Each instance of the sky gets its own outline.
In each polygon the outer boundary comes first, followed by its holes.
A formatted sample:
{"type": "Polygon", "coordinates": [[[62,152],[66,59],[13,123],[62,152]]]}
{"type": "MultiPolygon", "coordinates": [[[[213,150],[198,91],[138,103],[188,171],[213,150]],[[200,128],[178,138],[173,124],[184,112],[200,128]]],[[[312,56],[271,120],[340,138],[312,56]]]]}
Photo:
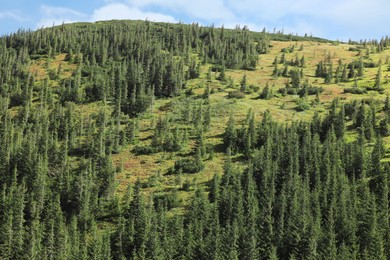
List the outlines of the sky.
{"type": "Polygon", "coordinates": [[[152,21],[192,23],[196,22],[202,25],[224,26],[226,28],[234,28],[238,25],[242,26],[246,25],[252,31],[261,31],[265,28],[272,33],[274,30],[301,35],[306,34],[329,39],[342,41],[366,39],[378,39],[389,34],[388,24],[390,23],[390,0],[384,0],[232,0],[80,0],[0,0],[0,35],[8,34],[16,31],[21,28],[34,30],[43,27],[81,21],[92,22],[104,20],[118,19],[147,20],[152,21]]]}

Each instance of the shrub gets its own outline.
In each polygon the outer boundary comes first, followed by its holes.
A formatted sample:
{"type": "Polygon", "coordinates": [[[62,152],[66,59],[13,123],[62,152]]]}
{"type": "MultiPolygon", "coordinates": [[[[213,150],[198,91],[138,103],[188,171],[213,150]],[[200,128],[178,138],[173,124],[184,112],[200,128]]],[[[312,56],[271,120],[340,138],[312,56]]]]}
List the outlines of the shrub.
{"type": "Polygon", "coordinates": [[[249,86],[250,90],[252,90],[253,92],[257,92],[261,89],[260,88],[259,86],[256,86],[252,84],[249,86]]]}
{"type": "Polygon", "coordinates": [[[190,96],[194,95],[194,93],[193,88],[190,88],[186,90],[185,93],[186,96],[190,96]]]}
{"type": "Polygon", "coordinates": [[[297,105],[296,110],[299,111],[304,111],[310,109],[310,104],[306,98],[300,98],[296,101],[297,105]]]}
{"type": "Polygon", "coordinates": [[[348,51],[357,51],[360,50],[356,47],[349,47],[348,51]]]}
{"type": "Polygon", "coordinates": [[[371,87],[367,87],[365,88],[366,92],[369,91],[376,91],[381,94],[385,93],[384,92],[384,88],[379,88],[371,87]]]}
{"type": "Polygon", "coordinates": [[[305,96],[305,91],[306,93],[306,95],[316,95],[321,93],[325,90],[324,89],[323,87],[319,87],[309,86],[310,87],[303,88],[298,91],[298,95],[301,97],[305,96]]]}
{"type": "Polygon", "coordinates": [[[211,71],[214,72],[220,72],[222,69],[223,71],[223,69],[222,65],[215,65],[211,67],[211,71]]]}
{"type": "Polygon", "coordinates": [[[265,99],[267,100],[272,98],[273,96],[272,90],[271,90],[269,86],[267,85],[262,91],[261,95],[260,93],[260,97],[261,99],[265,99]]]}
{"type": "Polygon", "coordinates": [[[186,191],[190,191],[191,187],[191,183],[189,179],[186,179],[183,184],[181,190],[186,191]]]}
{"type": "Polygon", "coordinates": [[[137,146],[131,151],[137,155],[147,155],[159,152],[161,151],[161,148],[159,147],[143,146],[137,146]]]}
{"type": "Polygon", "coordinates": [[[364,62],[364,67],[367,68],[374,68],[378,67],[378,64],[373,61],[366,61],[368,62],[364,62]]]}
{"type": "Polygon", "coordinates": [[[123,112],[132,116],[137,116],[137,115],[146,111],[152,103],[152,96],[150,95],[142,95],[138,97],[137,97],[135,101],[129,101],[122,104],[122,110],[123,112]]]}
{"type": "Polygon", "coordinates": [[[181,200],[178,195],[177,192],[178,191],[174,191],[166,194],[158,194],[154,196],[154,205],[157,207],[162,207],[166,206],[167,210],[180,206],[181,200]]]}
{"type": "Polygon", "coordinates": [[[281,96],[292,95],[297,95],[297,88],[285,87],[280,89],[277,91],[283,95],[281,96]]]}
{"type": "Polygon", "coordinates": [[[159,111],[163,111],[164,112],[168,111],[172,111],[173,106],[172,102],[167,102],[167,103],[163,105],[160,107],[159,106],[159,111]]]}
{"type": "Polygon", "coordinates": [[[367,90],[363,88],[358,88],[355,87],[351,88],[346,88],[344,89],[344,93],[360,94],[364,94],[367,93],[367,90]]]}
{"type": "Polygon", "coordinates": [[[151,175],[153,176],[150,176],[145,184],[144,183],[144,188],[146,188],[155,187],[160,185],[160,180],[159,176],[155,175],[151,175]]]}
{"type": "Polygon", "coordinates": [[[204,168],[204,165],[202,164],[199,165],[195,160],[187,159],[181,159],[176,161],[175,160],[174,168],[175,172],[179,172],[181,171],[184,173],[196,173],[200,171],[204,168]]]}
{"type": "Polygon", "coordinates": [[[245,98],[245,93],[244,93],[240,91],[231,91],[233,92],[229,92],[228,97],[231,98],[241,99],[245,98]]]}
{"type": "Polygon", "coordinates": [[[50,80],[54,80],[58,78],[57,71],[54,69],[50,69],[48,75],[50,79],[50,80]]]}
{"type": "Polygon", "coordinates": [[[283,87],[284,88],[281,88],[277,91],[283,95],[281,96],[287,96],[288,92],[287,93],[287,88],[283,87]]]}

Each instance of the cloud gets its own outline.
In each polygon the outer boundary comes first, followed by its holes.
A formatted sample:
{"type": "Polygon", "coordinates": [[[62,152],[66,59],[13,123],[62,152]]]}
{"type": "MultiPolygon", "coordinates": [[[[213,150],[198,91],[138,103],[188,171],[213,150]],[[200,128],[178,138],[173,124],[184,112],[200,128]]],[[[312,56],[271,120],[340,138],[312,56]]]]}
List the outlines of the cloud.
{"type": "Polygon", "coordinates": [[[169,12],[173,12],[178,15],[182,15],[188,17],[210,21],[217,22],[221,20],[228,21],[229,19],[234,20],[235,16],[233,12],[227,8],[223,0],[192,0],[188,1],[186,0],[166,0],[162,1],[158,0],[128,0],[128,3],[132,6],[140,8],[160,8],[169,12]]]}
{"type": "Polygon", "coordinates": [[[237,25],[246,26],[251,30],[260,31],[265,27],[269,30],[275,29],[284,29],[285,32],[290,32],[302,34],[318,31],[324,31],[320,29],[316,30],[314,24],[307,22],[305,18],[299,16],[312,16],[320,2],[323,7],[328,7],[329,5],[326,1],[312,0],[278,0],[274,1],[258,0],[201,0],[195,1],[191,0],[125,0],[132,6],[146,10],[163,10],[166,12],[182,18],[187,22],[197,21],[206,24],[214,23],[218,26],[224,25],[227,28],[233,28],[237,25]]]}
{"type": "Polygon", "coordinates": [[[381,33],[386,33],[389,20],[388,11],[390,8],[390,1],[386,0],[345,0],[341,1],[337,0],[297,0],[293,1],[289,0],[278,0],[274,1],[258,0],[224,0],[228,9],[233,10],[240,21],[264,24],[268,27],[280,27],[300,33],[304,33],[304,30],[310,30],[314,35],[333,38],[358,37],[364,35],[368,37],[372,37],[381,33]]]}
{"type": "Polygon", "coordinates": [[[388,11],[390,7],[390,1],[386,0],[345,0],[341,1],[337,0],[276,0],[272,1],[268,0],[189,0],[122,0],[134,7],[144,10],[161,10],[187,22],[196,21],[210,24],[210,23],[230,25],[236,24],[247,25],[252,29],[256,29],[264,27],[282,29],[286,31],[302,34],[307,33],[312,33],[317,36],[334,38],[349,37],[355,37],[366,34],[369,37],[387,32],[387,25],[389,21],[388,11]]]}
{"type": "MultiPolygon", "coordinates": [[[[147,19],[151,21],[168,22],[177,22],[175,18],[171,16],[156,12],[144,11],[136,7],[132,7],[123,3],[111,3],[111,0],[107,0],[105,5],[97,9],[93,10],[92,14],[88,15],[72,9],[63,7],[42,5],[40,10],[42,17],[37,24],[36,28],[47,27],[64,23],[83,22],[81,21],[91,22],[116,19],[124,19],[143,20],[147,19]]],[[[1,19],[1,12],[0,17],[1,19]]]]}
{"type": "Polygon", "coordinates": [[[121,3],[112,3],[95,10],[94,11],[89,21],[99,21],[103,20],[122,19],[143,20],[147,19],[151,21],[168,22],[176,22],[175,18],[171,16],[159,13],[153,12],[143,11],[138,8],[129,6],[125,4],[121,3]]]}
{"type": "Polygon", "coordinates": [[[42,5],[41,7],[41,11],[44,15],[49,16],[53,16],[53,17],[57,16],[68,17],[70,16],[75,17],[81,17],[85,16],[84,14],[80,12],[69,8],[53,6],[42,5]]]}
{"type": "Polygon", "coordinates": [[[63,23],[70,23],[78,21],[84,21],[88,20],[88,16],[82,13],[72,9],[68,8],[53,6],[42,5],[40,8],[40,12],[42,13],[42,17],[37,24],[37,28],[45,27],[49,27],[53,25],[59,25],[63,23]]]}
{"type": "Polygon", "coordinates": [[[11,19],[21,22],[27,20],[24,18],[20,15],[14,12],[10,11],[6,11],[4,12],[0,12],[0,19],[11,19]]]}

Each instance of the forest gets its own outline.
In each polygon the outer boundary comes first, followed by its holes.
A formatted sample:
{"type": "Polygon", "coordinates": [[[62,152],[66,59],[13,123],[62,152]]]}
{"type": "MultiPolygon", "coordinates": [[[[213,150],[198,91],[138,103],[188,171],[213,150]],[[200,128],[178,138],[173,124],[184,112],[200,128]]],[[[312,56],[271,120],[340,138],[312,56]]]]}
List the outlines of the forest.
{"type": "Polygon", "coordinates": [[[339,42],[314,37],[263,31],[253,32],[244,26],[231,29],[209,26],[119,20],[106,22],[65,24],[32,31],[23,29],[0,38],[0,259],[333,259],[390,259],[389,189],[390,181],[390,39],[339,42]]]}

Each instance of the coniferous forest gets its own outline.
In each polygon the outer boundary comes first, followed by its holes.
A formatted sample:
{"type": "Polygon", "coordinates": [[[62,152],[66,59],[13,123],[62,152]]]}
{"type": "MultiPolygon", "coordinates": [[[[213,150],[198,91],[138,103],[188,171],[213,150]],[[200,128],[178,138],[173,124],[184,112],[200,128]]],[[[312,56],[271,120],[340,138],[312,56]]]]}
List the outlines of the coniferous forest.
{"type": "Polygon", "coordinates": [[[390,259],[389,189],[390,181],[390,124],[389,39],[342,43],[309,36],[286,35],[281,32],[251,32],[246,27],[233,29],[139,21],[109,21],[105,22],[69,24],[33,31],[22,30],[0,38],[0,259],[371,259],[390,259]]]}

